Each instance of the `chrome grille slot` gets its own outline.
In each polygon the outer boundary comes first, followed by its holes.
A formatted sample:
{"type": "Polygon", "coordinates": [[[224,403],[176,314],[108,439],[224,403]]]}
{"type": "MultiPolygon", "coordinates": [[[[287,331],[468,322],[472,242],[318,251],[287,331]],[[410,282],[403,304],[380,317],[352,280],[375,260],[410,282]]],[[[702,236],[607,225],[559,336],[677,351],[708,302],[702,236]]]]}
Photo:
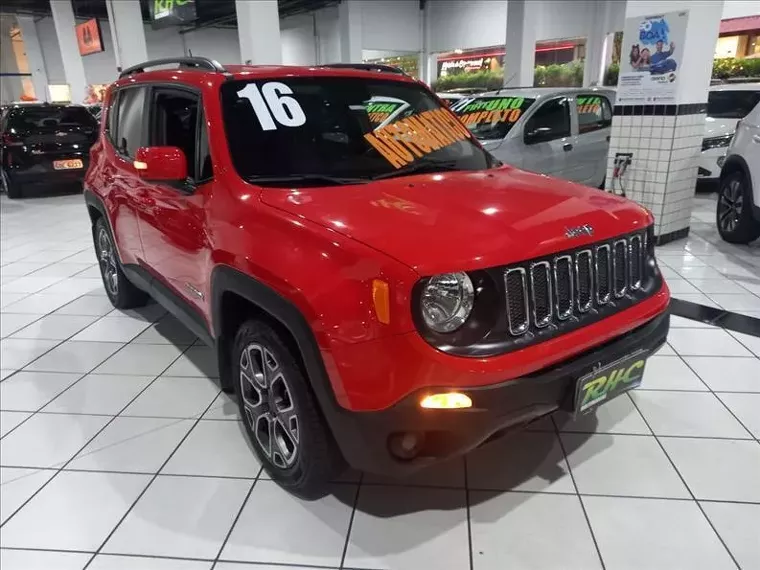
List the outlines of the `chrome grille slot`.
{"type": "Polygon", "coordinates": [[[638,235],[634,235],[629,240],[629,285],[632,290],[635,290],[640,288],[642,284],[643,264],[643,259],[642,255],[644,248],[642,248],[642,238],[638,235]]]}
{"type": "Polygon", "coordinates": [[[603,318],[640,300],[647,292],[650,275],[648,261],[652,254],[647,249],[647,234],[640,232],[599,242],[563,252],[552,258],[538,258],[498,269],[505,285],[506,315],[500,330],[512,337],[522,337],[521,344],[536,342],[536,338],[545,338],[563,330],[567,330],[603,318]]]}
{"type": "Polygon", "coordinates": [[[580,312],[584,313],[591,309],[592,303],[593,276],[592,273],[592,255],[591,250],[584,250],[577,253],[575,257],[575,267],[576,287],[577,307],[580,312]]]}
{"type": "Polygon", "coordinates": [[[507,315],[509,331],[512,335],[520,335],[525,333],[529,326],[529,311],[526,271],[522,268],[507,269],[504,275],[506,298],[507,315]]]}
{"type": "Polygon", "coordinates": [[[530,274],[531,282],[531,291],[533,307],[533,319],[535,327],[542,328],[546,326],[551,322],[552,310],[552,299],[551,268],[549,262],[543,261],[531,265],[531,270],[530,274]]]}
{"type": "Polygon", "coordinates": [[[558,320],[566,320],[572,315],[573,309],[573,283],[572,258],[568,255],[556,258],[554,264],[554,272],[556,303],[556,312],[558,320]]]}
{"type": "Polygon", "coordinates": [[[613,291],[616,298],[620,298],[624,297],[627,289],[628,278],[627,273],[627,254],[628,250],[626,240],[621,239],[613,243],[613,291]]]}
{"type": "Polygon", "coordinates": [[[607,243],[598,247],[596,251],[596,261],[595,265],[596,281],[596,300],[599,305],[603,305],[609,302],[611,294],[611,278],[610,247],[607,243]]]}

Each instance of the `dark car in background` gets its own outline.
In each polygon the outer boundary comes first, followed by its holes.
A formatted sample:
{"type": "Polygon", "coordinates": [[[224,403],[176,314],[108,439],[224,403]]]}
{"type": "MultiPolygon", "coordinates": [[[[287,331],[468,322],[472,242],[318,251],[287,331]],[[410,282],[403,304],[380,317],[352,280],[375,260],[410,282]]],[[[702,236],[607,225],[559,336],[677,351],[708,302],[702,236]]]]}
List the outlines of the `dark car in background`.
{"type": "Polygon", "coordinates": [[[88,166],[90,148],[98,137],[98,122],[85,107],[76,105],[54,104],[37,104],[15,105],[6,109],[0,119],[0,163],[2,167],[2,185],[9,198],[20,198],[28,185],[43,183],[49,186],[81,185],[88,166]]]}

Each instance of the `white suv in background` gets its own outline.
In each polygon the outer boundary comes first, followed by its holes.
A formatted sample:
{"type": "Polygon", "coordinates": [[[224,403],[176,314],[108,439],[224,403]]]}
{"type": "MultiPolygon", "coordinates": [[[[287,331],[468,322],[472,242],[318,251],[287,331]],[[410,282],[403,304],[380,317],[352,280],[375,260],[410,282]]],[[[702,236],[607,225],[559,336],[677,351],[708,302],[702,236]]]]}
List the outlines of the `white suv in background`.
{"type": "Polygon", "coordinates": [[[717,208],[717,224],[720,235],[728,243],[747,244],[760,236],[760,103],[757,103],[751,112],[738,122],[735,135],[730,145],[720,173],[720,187],[717,208]]]}
{"type": "Polygon", "coordinates": [[[760,101],[760,83],[745,83],[743,84],[729,84],[712,86],[709,91],[702,151],[698,161],[698,179],[704,183],[717,182],[720,175],[722,159],[725,155],[736,130],[737,123],[747,115],[760,101]]]}

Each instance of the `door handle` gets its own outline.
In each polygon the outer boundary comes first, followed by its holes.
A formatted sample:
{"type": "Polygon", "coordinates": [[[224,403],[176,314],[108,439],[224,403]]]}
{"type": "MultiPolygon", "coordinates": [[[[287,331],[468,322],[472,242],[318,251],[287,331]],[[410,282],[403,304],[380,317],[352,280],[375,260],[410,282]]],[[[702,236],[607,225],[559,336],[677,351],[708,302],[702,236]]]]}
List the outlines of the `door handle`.
{"type": "Polygon", "coordinates": [[[572,150],[573,149],[573,145],[570,143],[566,143],[564,144],[563,145],[563,150],[566,152],[568,152],[572,150]]]}
{"type": "Polygon", "coordinates": [[[760,143],[760,136],[759,134],[755,134],[754,136],[753,134],[753,142],[758,143],[760,143]]]}

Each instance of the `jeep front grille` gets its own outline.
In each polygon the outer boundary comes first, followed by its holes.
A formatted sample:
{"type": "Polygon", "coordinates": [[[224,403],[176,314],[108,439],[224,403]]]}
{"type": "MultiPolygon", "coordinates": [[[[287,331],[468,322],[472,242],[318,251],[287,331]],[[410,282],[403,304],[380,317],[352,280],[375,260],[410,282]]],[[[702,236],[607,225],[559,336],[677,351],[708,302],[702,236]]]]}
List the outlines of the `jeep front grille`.
{"type": "Polygon", "coordinates": [[[514,337],[521,336],[533,329],[542,329],[554,323],[558,325],[570,319],[583,320],[583,316],[641,289],[647,252],[645,234],[634,234],[610,242],[596,244],[545,260],[534,261],[527,266],[507,267],[504,271],[508,333],[514,337]]]}

